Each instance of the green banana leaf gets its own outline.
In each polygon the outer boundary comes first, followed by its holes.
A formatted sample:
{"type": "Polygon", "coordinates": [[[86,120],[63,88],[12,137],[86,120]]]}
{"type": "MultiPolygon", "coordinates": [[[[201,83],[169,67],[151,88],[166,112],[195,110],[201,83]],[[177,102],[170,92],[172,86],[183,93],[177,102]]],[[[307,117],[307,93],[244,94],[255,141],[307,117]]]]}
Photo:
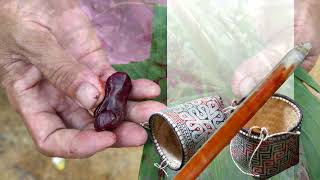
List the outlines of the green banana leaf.
{"type": "MultiPolygon", "coordinates": [[[[166,104],[167,96],[167,15],[166,7],[158,5],[157,4],[154,8],[153,33],[152,36],[152,45],[151,49],[150,58],[145,61],[119,65],[114,65],[114,68],[119,71],[123,71],[128,73],[133,79],[146,78],[151,80],[159,84],[161,88],[161,94],[156,100],[166,104]]],[[[149,138],[143,150],[142,161],[139,175],[139,179],[153,179],[158,176],[163,176],[163,173],[156,168],[155,168],[153,164],[160,161],[159,155],[155,152],[153,144],[150,138],[149,138]]]]}
{"type": "MultiPolygon", "coordinates": [[[[318,92],[320,92],[320,86],[301,68],[296,70],[294,78],[294,85],[295,89],[294,93],[294,97],[297,103],[302,107],[304,114],[304,119],[302,125],[301,144],[300,163],[297,165],[271,178],[273,180],[309,179],[319,179],[320,177],[319,165],[320,159],[320,140],[318,137],[318,131],[320,128],[320,101],[309,92],[305,85],[306,84],[318,92]]],[[[151,54],[150,58],[142,62],[133,63],[122,65],[113,65],[117,70],[128,72],[132,78],[147,78],[156,82],[161,86],[162,92],[160,97],[155,100],[166,103],[167,93],[167,79],[166,81],[167,73],[166,69],[167,65],[167,30],[166,32],[167,24],[166,7],[158,6],[154,7],[153,33],[151,54]]],[[[198,179],[238,179],[252,179],[252,178],[241,173],[232,162],[229,151],[229,147],[226,147],[204,172],[201,175],[198,179]]],[[[160,159],[157,153],[150,138],[144,147],[140,169],[139,178],[143,180],[156,179],[172,179],[177,172],[166,169],[168,176],[163,172],[155,167],[153,163],[160,163],[160,159]]]]}
{"type": "Polygon", "coordinates": [[[304,157],[306,160],[306,164],[303,165],[305,167],[310,179],[320,179],[320,141],[319,137],[320,121],[320,100],[311,94],[309,90],[306,87],[306,85],[312,88],[320,94],[320,87],[304,69],[300,68],[296,70],[295,77],[295,93],[294,91],[295,100],[302,108],[304,117],[302,125],[302,133],[300,139],[303,147],[304,153],[304,157]]]}
{"type": "Polygon", "coordinates": [[[167,73],[167,41],[166,12],[166,8],[159,5],[154,6],[153,34],[152,32],[152,45],[151,49],[150,58],[145,60],[141,62],[135,62],[127,64],[113,65],[116,70],[121,71],[127,72],[133,79],[144,78],[149,79],[159,84],[161,88],[161,94],[156,100],[161,102],[166,103],[167,95],[166,96],[167,90],[166,92],[167,85],[166,81],[167,73]]]}

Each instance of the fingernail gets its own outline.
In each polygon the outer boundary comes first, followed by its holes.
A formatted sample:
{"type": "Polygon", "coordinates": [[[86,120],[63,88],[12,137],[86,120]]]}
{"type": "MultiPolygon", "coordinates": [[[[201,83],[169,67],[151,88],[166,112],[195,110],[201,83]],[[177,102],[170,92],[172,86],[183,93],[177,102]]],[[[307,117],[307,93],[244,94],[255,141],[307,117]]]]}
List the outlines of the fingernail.
{"type": "Polygon", "coordinates": [[[77,100],[80,105],[84,108],[89,109],[93,108],[93,107],[96,103],[99,97],[99,93],[97,89],[92,85],[88,83],[82,83],[77,90],[76,95],[77,100]]]}
{"type": "Polygon", "coordinates": [[[253,89],[256,85],[257,84],[253,78],[251,77],[247,77],[241,82],[240,87],[240,92],[243,97],[247,96],[253,89]]]}

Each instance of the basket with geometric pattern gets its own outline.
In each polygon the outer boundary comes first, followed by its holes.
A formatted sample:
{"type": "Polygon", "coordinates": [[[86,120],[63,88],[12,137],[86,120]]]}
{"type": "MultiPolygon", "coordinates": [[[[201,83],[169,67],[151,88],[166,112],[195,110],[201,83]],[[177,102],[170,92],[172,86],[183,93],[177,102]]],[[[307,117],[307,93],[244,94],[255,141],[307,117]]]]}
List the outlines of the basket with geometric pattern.
{"type": "Polygon", "coordinates": [[[239,169],[244,173],[257,178],[265,179],[275,175],[295,165],[299,162],[299,137],[302,118],[302,112],[298,105],[291,99],[282,95],[276,94],[271,98],[232,140],[230,144],[230,151],[232,158],[239,169]]]}

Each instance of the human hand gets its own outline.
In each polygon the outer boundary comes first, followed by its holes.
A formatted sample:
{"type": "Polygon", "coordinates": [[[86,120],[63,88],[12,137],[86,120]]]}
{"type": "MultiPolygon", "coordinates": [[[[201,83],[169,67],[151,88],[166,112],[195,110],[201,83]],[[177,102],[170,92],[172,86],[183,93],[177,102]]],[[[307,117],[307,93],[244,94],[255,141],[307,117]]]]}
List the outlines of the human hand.
{"type": "Polygon", "coordinates": [[[303,1],[295,0],[295,11],[294,28],[294,32],[295,44],[298,44],[302,42],[309,42],[311,43],[313,47],[303,63],[302,66],[304,68],[308,71],[310,71],[316,63],[318,59],[320,52],[320,34],[319,36],[320,28],[320,2],[316,0],[305,0],[303,1]]]}
{"type": "MultiPolygon", "coordinates": [[[[315,64],[317,60],[320,53],[320,36],[318,33],[320,30],[320,3],[316,0],[309,0],[303,1],[295,0],[295,8],[294,31],[294,40],[296,45],[302,42],[310,42],[313,47],[310,52],[301,66],[309,72],[315,64]]],[[[255,56],[243,62],[236,70],[233,77],[232,85],[232,89],[236,97],[243,97],[247,95],[271,70],[280,60],[279,55],[277,51],[279,47],[274,47],[275,44],[279,44],[279,40],[275,39],[263,51],[259,53],[255,56]]],[[[286,40],[289,42],[291,40],[286,40]]]]}
{"type": "Polygon", "coordinates": [[[82,12],[76,0],[27,0],[23,1],[13,0],[2,0],[0,4],[0,80],[7,93],[10,103],[20,114],[39,151],[48,156],[55,156],[69,158],[83,158],[88,157],[108,147],[119,147],[138,146],[144,144],[147,138],[146,131],[136,123],[145,122],[153,112],[163,109],[165,105],[152,101],[146,101],[138,102],[139,100],[153,98],[159,95],[160,91],[159,86],[151,81],[142,79],[133,81],[133,87],[128,104],[127,121],[123,122],[120,126],[111,132],[96,132],[93,127],[93,118],[87,111],[97,106],[102,100],[104,96],[104,81],[115,71],[107,61],[107,57],[94,30],[86,16],[82,12]]]}

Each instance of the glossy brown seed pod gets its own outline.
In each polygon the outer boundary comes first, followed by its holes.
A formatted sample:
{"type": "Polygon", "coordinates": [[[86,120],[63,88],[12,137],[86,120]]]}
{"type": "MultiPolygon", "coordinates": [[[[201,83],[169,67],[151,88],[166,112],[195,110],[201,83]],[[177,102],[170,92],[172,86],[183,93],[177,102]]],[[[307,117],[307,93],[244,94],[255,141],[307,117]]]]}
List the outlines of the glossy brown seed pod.
{"type": "Polygon", "coordinates": [[[132,86],[131,80],[127,73],[120,72],[116,72],[109,77],[106,82],[105,91],[105,97],[103,101],[97,108],[94,113],[95,120],[94,125],[96,131],[102,131],[111,130],[115,128],[125,119],[126,115],[126,108],[128,99],[132,86]]]}

